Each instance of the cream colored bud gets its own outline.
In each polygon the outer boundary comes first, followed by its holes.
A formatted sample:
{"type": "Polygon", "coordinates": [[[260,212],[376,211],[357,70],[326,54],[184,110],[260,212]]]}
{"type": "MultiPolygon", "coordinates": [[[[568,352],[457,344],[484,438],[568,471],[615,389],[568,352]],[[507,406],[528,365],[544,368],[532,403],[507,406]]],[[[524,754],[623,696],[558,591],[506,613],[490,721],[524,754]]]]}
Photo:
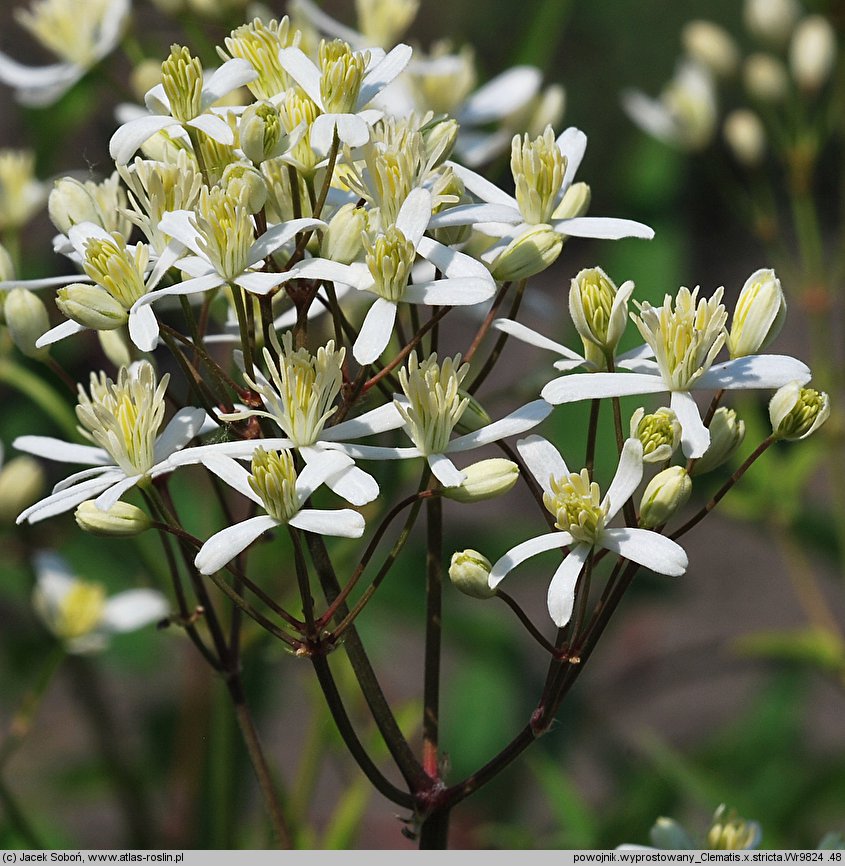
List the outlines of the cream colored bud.
{"type": "Polygon", "coordinates": [[[793,35],[789,50],[789,62],[794,79],[803,90],[812,92],[818,90],[827,82],[836,61],[837,50],[836,35],[829,21],[821,15],[811,15],[801,20],[793,35]]]}
{"type": "Polygon", "coordinates": [[[248,106],[242,114],[239,126],[240,146],[244,153],[253,163],[258,164],[266,160],[281,155],[277,149],[283,138],[284,131],[278,111],[272,103],[263,101],[248,106]]]}
{"type": "Polygon", "coordinates": [[[492,598],[497,593],[489,587],[488,580],[492,565],[489,560],[480,553],[472,549],[453,553],[449,569],[449,576],[453,586],[461,592],[473,598],[484,599],[492,598]]]}
{"type": "Polygon", "coordinates": [[[783,100],[788,92],[789,84],[788,74],[786,68],[781,60],[773,55],[762,53],[757,53],[749,56],[744,64],[743,77],[745,88],[752,97],[762,102],[779,102],[783,100]]]}
{"type": "Polygon", "coordinates": [[[800,382],[794,381],[780,388],[773,397],[769,406],[769,412],[773,433],[777,438],[789,441],[794,441],[806,438],[816,431],[828,418],[830,414],[829,394],[810,388],[801,387],[800,382]]]}
{"type": "Polygon", "coordinates": [[[14,265],[11,257],[4,245],[0,244],[0,281],[11,281],[14,277],[14,265]]]}
{"type": "Polygon", "coordinates": [[[22,288],[15,288],[8,293],[4,306],[4,318],[13,341],[19,350],[26,356],[41,360],[45,359],[49,353],[48,348],[36,348],[35,343],[49,328],[49,320],[46,308],[41,300],[32,292],[22,288]]]}
{"type": "Polygon", "coordinates": [[[66,177],[56,181],[48,199],[48,214],[54,226],[63,234],[67,234],[72,226],[82,222],[100,223],[100,215],[96,204],[90,192],[82,182],[70,177],[66,177]]]}
{"type": "Polygon", "coordinates": [[[134,345],[129,341],[126,329],[97,330],[98,341],[105,356],[116,368],[127,367],[136,359],[134,345]]]}
{"type": "Polygon", "coordinates": [[[732,359],[757,353],[769,345],[780,332],[786,316],[786,300],[779,280],[772,269],[760,269],[747,278],[738,298],[726,344],[732,359]]]}
{"type": "Polygon", "coordinates": [[[724,121],[723,130],[724,139],[738,162],[750,168],[758,166],[764,158],[766,147],[766,134],[762,123],[756,113],[746,109],[736,109],[728,114],[724,121]]]}
{"type": "Polygon", "coordinates": [[[44,488],[45,480],[44,472],[39,461],[27,455],[14,458],[4,464],[0,472],[0,525],[12,524],[20,512],[36,501],[44,488]]]}
{"type": "Polygon", "coordinates": [[[681,439],[681,427],[674,412],[669,408],[663,407],[650,414],[645,414],[644,408],[638,408],[632,416],[630,424],[630,436],[639,440],[643,447],[643,463],[659,463],[670,459],[677,449],[681,439]]]}
{"type": "Polygon", "coordinates": [[[152,523],[147,514],[139,508],[129,503],[118,501],[109,510],[101,510],[95,504],[94,500],[88,500],[81,503],[77,508],[74,516],[79,527],[85,531],[97,536],[126,537],[134,536],[144,532],[151,527],[152,523]]]}
{"type": "Polygon", "coordinates": [[[464,434],[474,432],[491,423],[492,419],[489,414],[475,397],[463,389],[458,389],[458,394],[461,399],[467,401],[466,406],[460,419],[455,427],[455,431],[460,434],[464,434]]]}
{"type": "Polygon", "coordinates": [[[761,828],[757,822],[747,820],[741,817],[733,810],[728,810],[725,805],[721,805],[714,814],[713,821],[706,838],[706,849],[711,850],[746,850],[755,848],[759,845],[761,837],[761,828]]]}
{"type": "Polygon", "coordinates": [[[692,491],[692,480],[684,467],[672,466],[660,472],[651,479],[643,494],[640,506],[640,526],[647,529],[653,529],[664,524],[687,503],[692,491]]]}
{"type": "Polygon", "coordinates": [[[363,246],[362,237],[367,228],[367,215],[364,208],[359,208],[353,203],[347,203],[340,208],[329,221],[328,227],[323,235],[321,253],[327,259],[344,264],[349,264],[363,257],[363,246]]]}
{"type": "Polygon", "coordinates": [[[694,477],[707,473],[719,467],[729,460],[741,445],[745,435],[745,423],[739,418],[734,410],[725,407],[721,407],[716,410],[709,426],[710,436],[710,444],[705,454],[694,463],[691,473],[694,477]]]}
{"type": "Polygon", "coordinates": [[[130,73],[130,86],[134,95],[139,103],[144,101],[144,97],[147,92],[155,86],[161,83],[161,63],[155,59],[149,58],[141,61],[134,66],[130,73]]]}
{"type": "Polygon", "coordinates": [[[260,171],[253,167],[242,163],[232,163],[226,167],[223,173],[221,184],[230,196],[244,204],[250,213],[254,214],[259,212],[267,202],[268,192],[264,178],[260,171]]]}
{"type": "Polygon", "coordinates": [[[498,256],[490,268],[494,277],[498,281],[509,281],[525,279],[543,271],[556,261],[562,249],[563,238],[548,226],[542,224],[533,227],[513,240],[498,256]]]}
{"type": "Polygon", "coordinates": [[[560,203],[553,214],[554,219],[565,219],[579,217],[587,213],[591,200],[591,188],[586,182],[578,182],[573,184],[566,190],[560,203]]]}
{"type": "Polygon", "coordinates": [[[420,131],[422,135],[428,161],[432,170],[440,165],[451,156],[458,135],[459,125],[454,119],[441,117],[422,127],[420,131]]]}
{"type": "Polygon", "coordinates": [[[739,53],[735,42],[727,31],[714,23],[703,20],[692,20],[683,27],[681,38],[685,51],[691,58],[709,69],[717,76],[728,77],[734,73],[738,64],[739,53]]]}
{"type": "Polygon", "coordinates": [[[746,26],[753,35],[762,40],[777,45],[783,45],[789,37],[800,14],[800,6],[796,0],[745,0],[744,17],[746,26]]]}
{"type": "Polygon", "coordinates": [[[65,316],[86,327],[96,330],[108,330],[118,328],[127,323],[128,313],[124,306],[102,287],[96,285],[76,283],[59,289],[56,298],[56,305],[65,316]]]}
{"type": "Polygon", "coordinates": [[[477,462],[464,469],[465,479],[458,487],[443,488],[443,495],[455,501],[469,503],[493,498],[506,493],[514,487],[519,477],[519,467],[511,461],[503,458],[492,458],[477,462]]]}
{"type": "Polygon", "coordinates": [[[600,267],[583,269],[572,279],[569,296],[569,312],[584,346],[586,358],[599,368],[606,367],[606,354],[613,354],[624,332],[628,319],[627,304],[635,286],[630,280],[617,289],[616,285],[600,267]]]}

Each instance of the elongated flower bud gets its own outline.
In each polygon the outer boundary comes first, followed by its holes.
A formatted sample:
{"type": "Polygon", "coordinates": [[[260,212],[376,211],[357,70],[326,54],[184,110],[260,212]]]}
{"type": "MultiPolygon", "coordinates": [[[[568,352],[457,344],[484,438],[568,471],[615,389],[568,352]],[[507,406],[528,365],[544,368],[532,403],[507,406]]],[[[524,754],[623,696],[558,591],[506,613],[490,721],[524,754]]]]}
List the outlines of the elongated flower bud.
{"type": "Polygon", "coordinates": [[[725,140],[739,164],[752,168],[760,164],[765,154],[766,148],[766,136],[764,127],[758,116],[753,112],[747,109],[735,109],[725,119],[723,127],[723,133],[725,140]]]}
{"type": "Polygon", "coordinates": [[[484,599],[492,598],[497,592],[489,587],[488,580],[492,565],[489,560],[477,551],[470,549],[453,553],[449,569],[449,576],[453,586],[461,592],[473,598],[484,599]]]}
{"type": "Polygon", "coordinates": [[[109,330],[119,328],[128,321],[128,314],[123,305],[103,288],[95,285],[76,283],[57,290],[56,305],[66,317],[86,327],[96,330],[109,330]]]}
{"type": "Polygon", "coordinates": [[[814,93],[827,82],[836,61],[837,50],[836,35],[829,21],[821,15],[812,15],[802,20],[796,29],[790,44],[789,58],[792,74],[801,89],[814,93]]]}
{"type": "Polygon", "coordinates": [[[627,281],[619,289],[600,267],[581,270],[572,280],[569,297],[569,308],[571,317],[584,345],[585,357],[600,369],[606,365],[606,354],[613,354],[624,332],[627,322],[627,302],[634,288],[633,282],[627,281]]]}
{"type": "Polygon", "coordinates": [[[721,406],[715,413],[709,426],[711,439],[709,447],[702,457],[695,462],[691,474],[696,477],[711,471],[717,468],[729,460],[740,446],[745,436],[745,423],[737,416],[735,411],[721,406]]]}
{"type": "Polygon", "coordinates": [[[96,536],[129,537],[140,534],[150,528],[151,520],[145,512],[132,504],[119,501],[107,510],[102,510],[97,507],[93,500],[87,500],[80,504],[75,511],[75,519],[79,527],[85,531],[96,536]]]}
{"type": "Polygon", "coordinates": [[[648,484],[643,494],[640,506],[640,526],[647,529],[653,529],[666,523],[689,499],[692,489],[692,481],[685,469],[679,466],[672,466],[655,475],[648,484]]]}
{"type": "Polygon", "coordinates": [[[36,348],[36,340],[49,329],[49,321],[46,309],[42,301],[31,291],[21,288],[15,288],[8,293],[4,306],[4,317],[13,342],[24,355],[41,360],[49,354],[48,348],[36,348]]]}
{"type": "Polygon", "coordinates": [[[8,461],[0,471],[0,525],[13,523],[18,514],[37,500],[45,484],[45,475],[40,463],[28,454],[8,461]]]}
{"type": "Polygon", "coordinates": [[[721,27],[709,21],[701,20],[692,20],[685,25],[682,32],[682,42],[687,53],[690,57],[709,69],[717,76],[728,77],[735,72],[738,62],[738,49],[730,34],[721,27]]]}
{"type": "Polygon", "coordinates": [[[789,441],[794,441],[806,438],[816,431],[828,418],[830,414],[829,394],[810,388],[801,387],[799,382],[793,382],[784,386],[775,393],[769,405],[769,412],[773,433],[777,438],[789,441]]]}
{"type": "Polygon", "coordinates": [[[548,226],[541,224],[532,228],[513,240],[498,256],[491,267],[494,278],[499,281],[509,281],[525,279],[543,271],[556,261],[562,249],[563,238],[548,226]]]}
{"type": "Polygon", "coordinates": [[[731,326],[726,343],[732,359],[756,354],[771,343],[781,330],[786,314],[786,300],[779,280],[772,269],[760,269],[752,274],[746,281],[740,293],[733,315],[731,326]]]}
{"type": "Polygon", "coordinates": [[[464,469],[465,480],[458,486],[443,488],[443,495],[453,500],[464,503],[476,502],[496,497],[510,491],[519,479],[519,467],[513,462],[503,458],[492,458],[477,462],[464,469]]]}

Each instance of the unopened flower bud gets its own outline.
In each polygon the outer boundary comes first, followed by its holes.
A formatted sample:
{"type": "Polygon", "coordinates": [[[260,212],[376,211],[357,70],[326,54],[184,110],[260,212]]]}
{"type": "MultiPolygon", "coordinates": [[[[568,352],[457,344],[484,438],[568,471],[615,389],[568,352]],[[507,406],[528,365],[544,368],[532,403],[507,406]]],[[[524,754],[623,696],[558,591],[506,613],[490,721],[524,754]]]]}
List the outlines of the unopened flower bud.
{"type": "Polygon", "coordinates": [[[740,446],[745,436],[745,423],[737,416],[735,411],[721,406],[715,412],[709,426],[710,436],[710,444],[704,455],[694,463],[691,474],[695,477],[714,470],[729,460],[740,446]]]}
{"type": "Polygon", "coordinates": [[[474,598],[483,599],[491,598],[497,593],[489,587],[488,580],[492,565],[489,560],[477,551],[470,549],[453,553],[449,569],[449,576],[453,585],[461,592],[474,598]]]}
{"type": "Polygon", "coordinates": [[[764,158],[766,147],[766,134],[762,123],[755,113],[747,109],[735,109],[725,118],[723,129],[724,138],[737,161],[750,168],[758,166],[764,158]]]}
{"type": "Polygon", "coordinates": [[[829,21],[821,15],[812,15],[803,19],[795,30],[790,44],[789,59],[792,74],[799,87],[806,91],[814,92],[822,87],[828,80],[836,60],[837,49],[836,35],[829,21]]]}
{"type": "Polygon", "coordinates": [[[800,13],[800,7],[796,0],[746,0],[744,12],[745,23],[750,32],[759,39],[777,45],[782,45],[787,40],[800,13]]]}
{"type": "Polygon", "coordinates": [[[628,281],[618,288],[601,268],[596,267],[582,270],[572,279],[569,297],[569,309],[571,317],[584,345],[585,357],[601,370],[606,364],[606,355],[614,353],[627,324],[627,302],[634,289],[634,282],[628,281]]]}
{"type": "Polygon", "coordinates": [[[729,77],[735,72],[738,62],[738,49],[730,34],[720,26],[706,20],[693,20],[686,24],[682,32],[682,43],[687,54],[693,59],[709,69],[719,77],[729,77]]]}
{"type": "Polygon", "coordinates": [[[239,126],[240,146],[247,158],[256,164],[279,155],[277,149],[285,132],[278,112],[271,102],[263,101],[249,105],[242,114],[239,126]]]}
{"type": "Polygon", "coordinates": [[[98,208],[90,192],[82,182],[70,177],[65,177],[55,182],[54,187],[48,198],[48,214],[53,224],[59,232],[66,235],[72,226],[84,222],[100,223],[98,208]]]}
{"type": "Polygon", "coordinates": [[[41,360],[47,357],[49,352],[47,348],[36,348],[36,342],[49,328],[49,318],[43,302],[32,292],[22,288],[15,288],[8,293],[4,306],[4,317],[13,342],[24,355],[41,360]]]}
{"type": "Polygon", "coordinates": [[[567,188],[560,203],[555,210],[553,215],[553,219],[567,219],[582,216],[587,213],[591,200],[591,188],[586,182],[577,182],[567,188]]]}
{"type": "Polygon", "coordinates": [[[437,167],[450,157],[457,139],[459,127],[457,121],[451,118],[441,118],[424,125],[420,131],[422,135],[426,154],[432,169],[437,167]]]}
{"type": "Polygon", "coordinates": [[[6,281],[14,279],[14,265],[11,257],[4,245],[0,244],[0,281],[6,281]]]}
{"type": "Polygon", "coordinates": [[[653,529],[666,523],[689,499],[692,489],[692,481],[685,468],[678,466],[671,466],[655,475],[648,484],[643,494],[640,506],[640,526],[647,529],[653,529]]]}
{"type": "Polygon", "coordinates": [[[128,367],[136,358],[134,346],[128,339],[126,329],[99,330],[97,334],[101,348],[106,358],[118,369],[122,367],[128,367]]]}
{"type": "Polygon", "coordinates": [[[222,185],[230,196],[241,201],[247,208],[250,213],[258,213],[265,205],[268,195],[267,187],[261,172],[255,168],[241,163],[233,163],[228,165],[223,172],[222,179],[222,185]]]}
{"type": "Polygon", "coordinates": [[[466,406],[460,419],[455,427],[455,431],[460,434],[464,434],[474,432],[491,423],[492,419],[489,414],[475,397],[463,389],[458,389],[459,398],[467,401],[466,406]]]}
{"type": "Polygon", "coordinates": [[[26,455],[12,459],[4,464],[0,473],[0,525],[13,523],[20,512],[36,501],[42,492],[45,482],[44,472],[38,460],[26,455]]]}
{"type": "Polygon", "coordinates": [[[129,85],[138,102],[143,102],[146,93],[155,86],[161,83],[161,63],[153,58],[148,58],[141,61],[134,66],[129,75],[129,85]]]}
{"type": "Polygon", "coordinates": [[[519,477],[519,467],[511,461],[503,458],[490,458],[473,464],[463,470],[465,480],[457,487],[443,488],[443,495],[453,500],[464,503],[476,502],[502,495],[514,487],[519,477]]]}
{"type": "Polygon", "coordinates": [[[94,500],[88,500],[81,503],[77,508],[74,516],[79,527],[83,530],[97,536],[126,537],[134,536],[142,533],[151,527],[151,520],[143,510],[129,503],[118,501],[109,510],[101,510],[95,504],[94,500]]]}
{"type": "Polygon", "coordinates": [[[828,418],[830,414],[829,394],[810,388],[801,387],[800,382],[794,381],[780,388],[773,397],[769,406],[769,412],[773,433],[777,438],[792,441],[803,439],[815,432],[828,418]]]}
{"type": "Polygon", "coordinates": [[[733,359],[755,354],[770,344],[780,331],[786,315],[786,300],[779,280],[772,269],[758,269],[747,279],[738,298],[726,344],[733,359]]]}
{"type": "Polygon", "coordinates": [[[491,268],[494,278],[500,282],[525,279],[543,271],[555,262],[561,252],[563,241],[562,237],[548,226],[543,224],[533,227],[513,240],[497,257],[491,268]]]}
{"type": "Polygon", "coordinates": [[[363,245],[362,238],[367,226],[367,215],[365,209],[356,207],[354,203],[347,203],[340,208],[331,219],[323,236],[321,248],[321,255],[329,260],[345,264],[350,264],[363,256],[363,245]]]}
{"type": "Polygon", "coordinates": [[[680,443],[681,435],[681,427],[674,412],[669,408],[664,407],[651,414],[646,414],[643,408],[638,408],[631,418],[630,427],[630,437],[639,439],[643,447],[643,463],[656,463],[663,462],[671,458],[680,443]]]}
{"type": "Polygon", "coordinates": [[[756,53],[748,57],[744,65],[743,74],[744,85],[750,95],[761,102],[772,103],[782,101],[787,93],[789,85],[787,70],[781,60],[773,55],[762,53],[756,53]]]}
{"type": "Polygon", "coordinates": [[[721,805],[716,811],[713,818],[713,822],[706,838],[706,849],[711,850],[746,850],[755,848],[759,845],[761,837],[761,828],[757,822],[747,820],[741,817],[733,810],[728,810],[725,805],[721,805]]]}
{"type": "Polygon", "coordinates": [[[96,285],[76,283],[59,289],[57,293],[56,304],[64,315],[83,326],[96,330],[109,330],[121,327],[128,321],[128,314],[124,306],[102,287],[96,285]]]}

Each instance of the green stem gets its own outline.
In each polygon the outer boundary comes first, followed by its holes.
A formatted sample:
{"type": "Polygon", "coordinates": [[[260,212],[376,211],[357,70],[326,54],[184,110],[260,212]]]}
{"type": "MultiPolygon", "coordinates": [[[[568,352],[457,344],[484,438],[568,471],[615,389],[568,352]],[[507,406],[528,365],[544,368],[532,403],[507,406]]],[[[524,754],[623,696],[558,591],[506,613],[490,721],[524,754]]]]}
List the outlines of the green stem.
{"type": "Polygon", "coordinates": [[[427,502],[426,607],[424,678],[423,739],[423,769],[432,780],[440,780],[439,742],[439,713],[442,630],[442,557],[443,553],[442,522],[442,500],[437,496],[427,502]]]}
{"type": "Polygon", "coordinates": [[[42,379],[27,369],[8,359],[0,359],[0,381],[17,390],[33,402],[49,417],[73,440],[78,436],[75,414],[68,406],[64,398],[42,379]]]}
{"type": "MultiPolygon", "coordinates": [[[[497,340],[490,354],[476,377],[467,389],[468,394],[474,394],[492,371],[508,340],[508,333],[502,332],[497,340]]],[[[518,313],[528,280],[523,280],[518,283],[515,295],[508,316],[510,320],[515,320],[518,313]]]]}

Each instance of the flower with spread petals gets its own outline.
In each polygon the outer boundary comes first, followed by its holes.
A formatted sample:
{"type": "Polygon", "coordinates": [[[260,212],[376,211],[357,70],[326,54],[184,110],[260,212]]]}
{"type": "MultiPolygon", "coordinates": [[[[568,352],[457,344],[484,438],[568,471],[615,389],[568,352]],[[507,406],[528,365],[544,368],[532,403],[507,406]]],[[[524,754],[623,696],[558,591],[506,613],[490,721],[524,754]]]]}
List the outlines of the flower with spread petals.
{"type": "Polygon", "coordinates": [[[611,528],[607,526],[620,511],[639,485],[643,473],[642,446],[639,440],[628,439],[623,448],[615,476],[604,498],[585,468],[579,473],[571,473],[559,452],[551,443],[539,436],[531,436],[517,443],[517,448],[529,470],[543,490],[543,503],[555,519],[557,531],[525,541],[510,550],[493,565],[488,581],[491,589],[495,589],[504,577],[525,560],[547,550],[568,547],[569,551],[553,576],[548,592],[548,610],[557,627],[565,626],[572,614],[577,583],[585,563],[595,549],[606,549],[661,574],[679,576],[685,572],[688,562],[685,552],[676,542],[649,530],[629,527],[611,528]]]}
{"type": "Polygon", "coordinates": [[[21,436],[13,442],[15,448],[35,455],[62,462],[85,464],[94,467],[71,475],[54,487],[52,494],[26,509],[18,516],[17,521],[33,523],[72,509],[85,500],[94,499],[97,506],[106,511],[132,487],[171,470],[166,459],[198,434],[206,418],[204,410],[188,406],[178,411],[159,435],[165,412],[165,393],[170,377],[166,374],[157,383],[154,368],[143,360],[131,369],[121,368],[116,383],[104,374],[92,374],[88,391],[79,385],[77,413],[80,433],[93,445],[81,445],[43,436],[21,436]]]}
{"type": "Polygon", "coordinates": [[[292,454],[288,450],[270,451],[259,449],[254,452],[250,473],[234,459],[220,455],[208,455],[202,461],[205,466],[233,488],[265,510],[266,514],[251,518],[220,531],[207,540],[196,556],[195,563],[201,574],[211,574],[223,567],[263,533],[280,525],[288,525],[302,530],[325,535],[356,538],[362,536],[365,525],[364,518],[352,509],[323,510],[305,507],[306,500],[327,480],[352,463],[350,458],[338,452],[322,452],[297,474],[292,454]]]}
{"type": "Polygon", "coordinates": [[[106,649],[111,635],[136,630],[166,618],[170,612],[168,602],[160,592],[150,589],[133,589],[107,597],[105,587],[99,583],[82,580],[73,573],[63,558],[53,552],[41,551],[35,555],[33,563],[36,575],[36,583],[32,598],[35,611],[52,634],[61,642],[69,654],[86,654],[106,649]]]}
{"type": "Polygon", "coordinates": [[[245,84],[257,100],[270,100],[287,90],[290,85],[290,79],[279,61],[280,49],[298,46],[301,34],[292,25],[287,15],[279,20],[264,22],[258,18],[234,30],[224,41],[226,51],[218,47],[218,52],[224,61],[239,58],[249,63],[258,75],[253,79],[245,84]]]}
{"type": "Polygon", "coordinates": [[[675,298],[666,295],[662,306],[656,308],[647,303],[640,304],[640,316],[632,316],[654,360],[641,357],[626,364],[643,372],[626,372],[578,374],[558,378],[547,384],[541,392],[544,398],[554,405],[588,399],[671,392],[670,405],[681,425],[683,454],[689,458],[702,457],[710,443],[710,435],[690,391],[708,389],[743,389],[778,388],[792,380],[809,381],[810,372],[806,365],[792,357],[776,355],[750,355],[714,365],[714,361],[725,343],[727,314],[721,302],[722,289],[717,290],[711,299],[698,299],[698,288],[691,292],[682,286],[675,298]]]}

